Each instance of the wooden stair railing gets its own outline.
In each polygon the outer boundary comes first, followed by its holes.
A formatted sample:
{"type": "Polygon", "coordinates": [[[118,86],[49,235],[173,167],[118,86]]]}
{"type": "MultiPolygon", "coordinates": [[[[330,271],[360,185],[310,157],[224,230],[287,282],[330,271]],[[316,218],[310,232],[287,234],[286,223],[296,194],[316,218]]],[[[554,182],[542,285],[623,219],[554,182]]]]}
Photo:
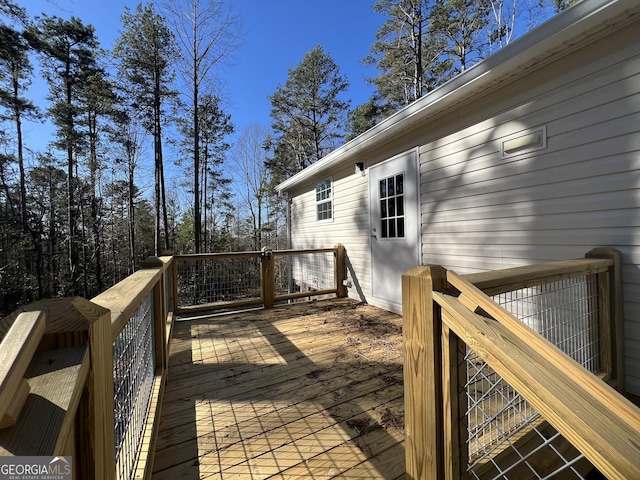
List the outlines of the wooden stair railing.
{"type": "Polygon", "coordinates": [[[438,292],[433,293],[434,299],[442,310],[442,322],[482,357],[485,362],[516,390],[560,433],[582,453],[600,472],[609,478],[640,478],[640,409],[607,384],[585,369],[559,349],[495,303],[474,286],[453,272],[447,272],[448,282],[462,293],[458,298],[438,292]],[[480,314],[475,311],[483,311],[493,319],[480,314]]]}
{"type": "MultiPolygon", "coordinates": [[[[437,265],[420,265],[403,274],[403,308],[406,477],[411,480],[436,478],[446,480],[481,478],[499,461],[498,471],[512,471],[517,479],[516,468],[528,468],[516,457],[537,442],[526,443],[543,431],[557,431],[563,448],[572,449],[572,464],[557,464],[563,457],[535,457],[534,462],[545,472],[558,472],[563,468],[576,468],[585,474],[594,467],[609,478],[640,478],[640,410],[624,397],[622,325],[622,308],[619,255],[611,249],[597,249],[588,253],[587,258],[460,276],[437,265]],[[521,291],[524,301],[539,288],[562,288],[575,281],[583,289],[591,317],[598,328],[600,364],[592,373],[486,296],[521,291]],[[480,390],[501,384],[536,411],[531,424],[501,445],[494,442],[491,431],[485,433],[491,453],[479,455],[471,449],[471,442],[478,442],[474,429],[480,421],[494,422],[491,409],[481,420],[467,418],[472,393],[467,392],[467,382],[483,382],[484,368],[501,376],[480,385],[480,390]],[[511,441],[517,441],[519,449],[506,450],[511,441]]],[[[506,417],[507,428],[514,417],[506,417]]],[[[529,414],[520,409],[521,418],[529,414]]],[[[487,403],[489,409],[499,405],[487,403]]],[[[501,391],[490,395],[500,396],[501,391]]]]}
{"type": "Polygon", "coordinates": [[[15,425],[21,411],[26,401],[30,391],[29,385],[24,377],[26,371],[45,331],[45,314],[41,312],[30,312],[20,314],[7,333],[0,345],[0,429],[15,425]]]}

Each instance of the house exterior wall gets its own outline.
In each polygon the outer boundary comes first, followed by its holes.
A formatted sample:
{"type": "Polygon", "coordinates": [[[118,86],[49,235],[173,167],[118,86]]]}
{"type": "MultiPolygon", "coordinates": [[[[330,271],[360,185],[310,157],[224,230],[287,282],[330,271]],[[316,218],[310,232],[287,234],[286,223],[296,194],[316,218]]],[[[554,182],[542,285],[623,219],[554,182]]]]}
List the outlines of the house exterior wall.
{"type": "Polygon", "coordinates": [[[626,369],[628,391],[640,395],[640,300],[637,294],[640,282],[640,47],[636,25],[621,31],[595,45],[591,45],[525,78],[497,94],[462,109],[455,114],[467,122],[454,132],[421,144],[420,153],[421,175],[422,263],[440,264],[461,274],[580,257],[596,246],[611,246],[621,251],[623,258],[626,369]],[[506,138],[535,127],[546,128],[547,148],[502,158],[501,143],[506,138]]]}
{"type": "Polygon", "coordinates": [[[291,240],[293,248],[324,247],[344,243],[349,261],[350,297],[371,302],[371,268],[367,177],[354,174],[354,162],[364,162],[367,167],[419,145],[422,263],[440,264],[461,274],[580,257],[594,247],[609,246],[621,250],[623,262],[626,374],[627,391],[640,396],[640,235],[640,47],[637,22],[596,41],[487,94],[462,101],[458,107],[435,115],[417,131],[399,135],[378,148],[288,192],[291,203],[291,240]],[[546,129],[546,147],[533,152],[502,156],[501,141],[538,127],[546,129]],[[334,187],[334,220],[328,223],[316,223],[314,184],[331,175],[334,187]]]}
{"type": "Polygon", "coordinates": [[[348,258],[348,278],[354,286],[348,289],[349,297],[366,302],[370,291],[369,271],[370,267],[368,192],[367,177],[355,174],[354,164],[350,165],[303,186],[298,193],[290,193],[290,210],[291,248],[297,249],[330,247],[340,243],[345,246],[348,258]],[[333,217],[331,221],[316,221],[315,183],[329,177],[332,179],[333,191],[333,217]]]}

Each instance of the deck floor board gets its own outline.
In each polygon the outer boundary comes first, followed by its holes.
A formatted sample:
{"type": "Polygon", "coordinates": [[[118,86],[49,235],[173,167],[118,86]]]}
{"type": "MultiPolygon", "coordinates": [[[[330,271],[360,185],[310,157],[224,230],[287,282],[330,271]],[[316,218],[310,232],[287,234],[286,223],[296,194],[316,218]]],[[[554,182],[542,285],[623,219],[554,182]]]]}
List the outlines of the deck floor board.
{"type": "Polygon", "coordinates": [[[327,299],[278,307],[271,310],[255,310],[225,314],[192,316],[180,319],[175,324],[154,463],[153,479],[248,479],[331,478],[404,479],[404,453],[401,316],[345,299],[327,299]]]}

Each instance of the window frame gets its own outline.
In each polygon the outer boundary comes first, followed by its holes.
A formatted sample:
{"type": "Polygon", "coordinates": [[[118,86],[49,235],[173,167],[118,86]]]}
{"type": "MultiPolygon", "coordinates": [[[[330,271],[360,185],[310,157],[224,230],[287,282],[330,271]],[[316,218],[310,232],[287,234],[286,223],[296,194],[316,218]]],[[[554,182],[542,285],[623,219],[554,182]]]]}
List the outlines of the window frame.
{"type": "Polygon", "coordinates": [[[403,171],[393,175],[378,179],[378,198],[379,206],[378,219],[380,230],[380,240],[385,241],[405,240],[406,236],[406,230],[405,226],[406,218],[405,193],[404,185],[406,178],[406,173],[403,171]],[[403,183],[400,194],[397,189],[398,181],[399,177],[403,183]],[[389,194],[389,180],[393,180],[393,194],[389,194]],[[393,233],[390,228],[391,221],[393,222],[393,233]],[[384,194],[381,186],[384,181],[384,194]],[[400,231],[400,225],[402,225],[401,232],[400,231]],[[391,198],[392,202],[388,202],[391,198]]]}
{"type": "Polygon", "coordinates": [[[320,181],[315,184],[315,215],[316,223],[326,223],[333,222],[334,214],[333,180],[331,176],[320,181]],[[322,214],[328,214],[328,218],[321,218],[321,212],[318,208],[328,205],[328,209],[323,210],[322,214]],[[327,192],[328,190],[328,196],[321,198],[318,197],[327,192]]]}

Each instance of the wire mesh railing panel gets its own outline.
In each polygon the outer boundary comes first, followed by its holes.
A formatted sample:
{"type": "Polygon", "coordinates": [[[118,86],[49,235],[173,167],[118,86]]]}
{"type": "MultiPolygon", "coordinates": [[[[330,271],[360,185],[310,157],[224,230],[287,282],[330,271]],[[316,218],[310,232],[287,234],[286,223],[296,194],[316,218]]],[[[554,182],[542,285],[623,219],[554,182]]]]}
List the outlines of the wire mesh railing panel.
{"type": "Polygon", "coordinates": [[[116,473],[118,479],[127,479],[131,477],[143,440],[143,435],[148,415],[155,372],[155,362],[153,294],[149,293],[113,342],[114,413],[115,421],[115,435],[116,473]]]}
{"type": "Polygon", "coordinates": [[[261,299],[260,273],[261,275],[260,253],[251,256],[239,256],[235,257],[223,256],[216,258],[182,261],[177,263],[178,303],[179,307],[245,300],[261,299]]]}
{"type": "MultiPolygon", "coordinates": [[[[467,398],[466,422],[468,435],[469,471],[471,478],[482,479],[530,478],[535,479],[549,478],[561,472],[568,478],[583,478],[579,465],[585,463],[584,457],[560,437],[527,402],[472,350],[468,348],[465,359],[467,373],[464,388],[467,398]]],[[[600,370],[599,319],[596,276],[589,276],[562,280],[537,286],[520,289],[494,296],[493,300],[589,370],[595,373],[600,370]]]]}
{"type": "Polygon", "coordinates": [[[576,361],[595,374],[600,371],[600,333],[596,275],[592,275],[567,279],[502,294],[494,297],[493,300],[498,303],[524,323],[551,342],[576,361]]]}
{"type": "Polygon", "coordinates": [[[299,253],[291,255],[289,259],[290,265],[290,277],[293,287],[293,291],[311,291],[335,289],[335,267],[334,260],[335,256],[332,250],[327,252],[299,253]]]}

